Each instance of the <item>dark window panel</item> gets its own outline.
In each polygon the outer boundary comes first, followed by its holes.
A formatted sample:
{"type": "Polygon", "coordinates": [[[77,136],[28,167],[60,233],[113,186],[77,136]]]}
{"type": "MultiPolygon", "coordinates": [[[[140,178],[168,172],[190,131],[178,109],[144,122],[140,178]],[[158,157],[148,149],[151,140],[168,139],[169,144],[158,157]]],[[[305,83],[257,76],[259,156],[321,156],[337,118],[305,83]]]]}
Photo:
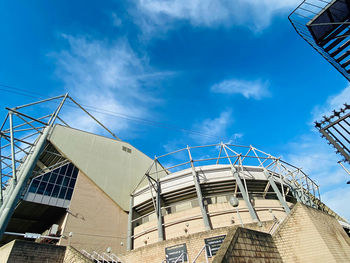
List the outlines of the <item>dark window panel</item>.
{"type": "Polygon", "coordinates": [[[51,183],[55,183],[58,176],[57,174],[53,173],[52,173],[50,178],[49,181],[51,183]]]}
{"type": "Polygon", "coordinates": [[[58,197],[60,189],[60,186],[56,185],[55,185],[51,196],[54,197],[58,197]]]}
{"type": "Polygon", "coordinates": [[[70,177],[69,179],[69,177],[65,177],[62,185],[64,186],[68,186],[69,184],[70,177]]]}
{"type": "Polygon", "coordinates": [[[67,191],[67,188],[66,187],[62,187],[60,193],[59,194],[59,198],[64,199],[67,191]]]}
{"type": "Polygon", "coordinates": [[[57,185],[61,185],[64,178],[64,176],[60,175],[59,175],[56,182],[57,185]]]}
{"type": "Polygon", "coordinates": [[[76,180],[72,178],[69,183],[69,187],[74,188],[74,187],[76,180]]]}
{"type": "Polygon", "coordinates": [[[38,181],[40,180],[34,179],[31,184],[29,190],[29,192],[34,193],[35,193],[38,187],[40,182],[38,181]]]}
{"type": "Polygon", "coordinates": [[[52,184],[48,184],[45,190],[44,195],[50,196],[52,192],[54,185],[52,184]]]}
{"type": "Polygon", "coordinates": [[[59,173],[64,175],[65,173],[66,175],[67,166],[69,165],[64,165],[66,166],[62,166],[60,169],[59,173]]]}
{"type": "Polygon", "coordinates": [[[48,182],[49,181],[50,173],[46,173],[48,174],[44,174],[42,178],[42,181],[48,182]]]}
{"type": "Polygon", "coordinates": [[[73,191],[73,189],[68,189],[67,193],[66,200],[71,200],[72,195],[73,191]]]}
{"type": "Polygon", "coordinates": [[[45,182],[41,182],[38,188],[37,194],[43,194],[45,189],[47,185],[47,183],[45,182]]]}

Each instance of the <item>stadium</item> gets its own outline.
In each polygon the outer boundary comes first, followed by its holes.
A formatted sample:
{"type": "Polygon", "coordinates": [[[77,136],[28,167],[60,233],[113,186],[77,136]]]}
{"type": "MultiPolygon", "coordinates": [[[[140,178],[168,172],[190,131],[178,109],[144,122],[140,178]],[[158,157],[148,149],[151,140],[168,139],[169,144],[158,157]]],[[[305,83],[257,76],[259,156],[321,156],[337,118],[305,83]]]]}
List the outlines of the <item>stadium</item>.
{"type": "MultiPolygon", "coordinates": [[[[308,228],[300,232],[304,235],[310,235],[310,225],[329,239],[325,246],[332,246],[336,240],[341,240],[341,245],[335,245],[336,251],[341,250],[345,258],[348,254],[345,249],[350,243],[348,236],[350,225],[321,201],[319,186],[299,168],[252,146],[241,146],[225,143],[200,146],[189,146],[151,159],[133,146],[121,140],[66,93],[60,96],[8,109],[8,113],[1,128],[1,243],[0,256],[10,262],[20,259],[27,262],[38,262],[50,256],[52,262],[140,262],[145,258],[150,262],[171,262],[200,261],[215,262],[223,253],[219,247],[240,245],[236,241],[246,238],[267,243],[273,251],[261,253],[261,258],[274,258],[276,262],[282,262],[283,248],[278,238],[292,219],[293,224],[286,229],[293,232],[295,216],[304,211],[307,215],[296,219],[308,228]],[[98,127],[97,133],[76,129],[64,119],[72,110],[72,106],[80,110],[80,119],[85,115],[98,127]],[[321,219],[333,227],[323,232],[319,225],[321,219]],[[31,261],[34,251],[42,251],[31,261]],[[55,109],[48,112],[32,109],[55,109]]],[[[258,244],[245,252],[249,254],[265,249],[258,244]]],[[[303,236],[290,238],[287,243],[299,242],[303,246],[303,236]]],[[[322,254],[320,246],[310,248],[322,254]]]]}
{"type": "MultiPolygon", "coordinates": [[[[80,104],[67,94],[51,98],[46,98],[20,106],[6,108],[7,113],[0,128],[0,262],[49,262],[146,263],[211,262],[217,263],[232,262],[350,262],[350,224],[323,201],[319,185],[297,166],[252,146],[245,146],[222,142],[210,145],[187,145],[180,149],[151,158],[129,143],[122,140],[90,112],[102,113],[98,109],[80,104]]],[[[350,42],[349,38],[350,4],[344,0],[310,0],[302,2],[290,15],[289,19],[297,33],[349,80],[350,63],[348,59],[350,42]]],[[[349,163],[349,105],[345,104],[345,108],[315,124],[320,132],[349,163]]]]}

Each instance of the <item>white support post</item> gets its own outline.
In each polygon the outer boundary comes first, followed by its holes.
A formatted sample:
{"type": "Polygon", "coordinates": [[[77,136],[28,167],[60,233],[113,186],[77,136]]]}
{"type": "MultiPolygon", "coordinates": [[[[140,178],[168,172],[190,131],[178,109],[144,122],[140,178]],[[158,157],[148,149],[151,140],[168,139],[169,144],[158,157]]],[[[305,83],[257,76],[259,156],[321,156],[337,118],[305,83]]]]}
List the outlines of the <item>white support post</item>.
{"type": "Polygon", "coordinates": [[[13,123],[13,114],[10,110],[9,114],[9,118],[10,132],[10,136],[11,152],[11,156],[12,174],[12,182],[13,184],[17,184],[16,166],[15,156],[14,141],[13,123]]]}
{"type": "Polygon", "coordinates": [[[236,181],[236,185],[237,184],[239,189],[246,204],[250,214],[253,221],[254,222],[256,222],[261,223],[257,216],[257,215],[249,199],[248,192],[247,193],[241,179],[237,170],[232,163],[231,159],[230,159],[226,149],[226,148],[225,144],[223,148],[228,159],[231,167],[231,172],[236,181]]]}
{"type": "Polygon", "coordinates": [[[26,159],[25,164],[20,170],[19,173],[18,180],[17,184],[12,187],[12,192],[6,199],[4,203],[1,208],[0,219],[0,239],[4,232],[17,204],[20,199],[23,190],[26,185],[27,181],[30,177],[38,159],[45,146],[47,137],[51,128],[46,127],[36,143],[34,150],[29,153],[26,159]]]}
{"type": "Polygon", "coordinates": [[[2,149],[1,147],[2,143],[1,145],[2,137],[0,132],[0,207],[2,206],[3,202],[3,194],[2,181],[3,183],[2,178],[2,157],[1,153],[2,153],[1,149],[2,149]]]}
{"type": "Polygon", "coordinates": [[[163,220],[161,206],[161,188],[159,180],[157,182],[157,194],[156,199],[157,213],[158,231],[158,241],[162,241],[164,240],[163,225],[163,220]]]}
{"type": "Polygon", "coordinates": [[[193,178],[196,190],[198,200],[199,204],[203,219],[204,225],[206,230],[211,230],[211,227],[208,215],[203,201],[203,198],[201,190],[199,178],[194,166],[193,161],[189,147],[187,145],[187,150],[189,155],[193,178]]]}
{"type": "Polygon", "coordinates": [[[134,198],[132,194],[130,197],[130,204],[128,218],[128,227],[127,244],[127,251],[129,251],[133,249],[133,210],[134,198]]]}
{"type": "Polygon", "coordinates": [[[291,213],[290,212],[290,209],[287,204],[285,200],[279,190],[275,182],[272,177],[268,172],[265,168],[263,172],[266,178],[269,182],[271,186],[276,194],[282,206],[287,214],[291,213]]]}

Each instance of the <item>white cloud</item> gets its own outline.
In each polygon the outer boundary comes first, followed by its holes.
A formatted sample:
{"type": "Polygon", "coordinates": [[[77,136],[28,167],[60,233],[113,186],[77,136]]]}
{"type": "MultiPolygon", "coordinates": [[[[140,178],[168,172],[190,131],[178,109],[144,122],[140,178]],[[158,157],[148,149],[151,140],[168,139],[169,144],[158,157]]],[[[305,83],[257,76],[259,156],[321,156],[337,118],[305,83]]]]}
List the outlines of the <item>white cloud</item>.
{"type": "Polygon", "coordinates": [[[325,140],[318,135],[316,130],[310,134],[302,136],[298,141],[288,144],[289,152],[284,158],[294,165],[299,167],[321,186],[322,189],[328,190],[333,187],[342,186],[346,183],[347,175],[345,172],[337,162],[343,158],[339,155],[335,154],[333,148],[327,144],[325,140]]]}
{"type": "Polygon", "coordinates": [[[232,118],[232,114],[230,110],[219,113],[221,114],[217,117],[212,119],[210,118],[205,119],[199,122],[197,122],[193,125],[192,129],[200,134],[191,134],[192,138],[197,142],[203,144],[210,142],[219,143],[223,139],[227,137],[227,129],[232,122],[233,122],[232,118]]]}
{"type": "Polygon", "coordinates": [[[340,155],[336,155],[331,147],[327,145],[326,141],[318,136],[318,134],[313,134],[304,136],[298,141],[294,143],[288,144],[290,153],[284,156],[283,159],[300,168],[313,179],[316,183],[320,185],[321,199],[325,204],[340,215],[350,220],[350,211],[347,204],[350,197],[349,185],[345,183],[350,180],[349,176],[337,162],[338,160],[342,159],[340,155]]]}
{"type": "MultiPolygon", "coordinates": [[[[112,44],[103,41],[91,40],[86,37],[76,37],[63,35],[69,44],[68,49],[51,54],[55,60],[57,67],[57,75],[63,82],[67,91],[81,103],[112,112],[116,112],[121,115],[125,115],[140,118],[149,116],[150,105],[158,104],[159,100],[155,96],[156,91],[151,90],[151,86],[165,76],[171,74],[166,72],[156,72],[150,68],[147,58],[141,57],[134,52],[128,44],[126,40],[122,39],[112,44]]],[[[95,132],[98,127],[90,122],[90,118],[86,117],[80,113],[70,109],[66,117],[72,121],[76,127],[90,131],[95,132]]],[[[130,127],[130,122],[103,114],[99,113],[94,113],[94,115],[110,128],[117,132],[121,132],[130,127]]]]}
{"type": "Polygon", "coordinates": [[[240,94],[247,98],[261,99],[261,98],[269,96],[268,86],[268,82],[266,81],[264,82],[260,80],[250,81],[235,79],[231,79],[229,80],[225,80],[212,86],[211,89],[212,92],[230,95],[235,94],[240,94]]]}
{"type": "Polygon", "coordinates": [[[322,195],[323,199],[323,202],[328,206],[339,213],[339,215],[350,221],[350,213],[349,204],[350,196],[349,185],[345,185],[343,188],[339,188],[326,192],[322,195]]]}
{"type": "Polygon", "coordinates": [[[273,16],[280,13],[286,14],[291,11],[300,4],[300,0],[238,0],[234,1],[230,0],[194,0],[190,1],[182,0],[135,0],[140,14],[138,14],[138,21],[142,26],[145,31],[149,32],[161,29],[165,30],[172,26],[172,22],[181,20],[186,21],[195,26],[207,27],[226,26],[238,25],[245,26],[255,31],[260,31],[269,25],[273,16]]]}
{"type": "MultiPolygon", "coordinates": [[[[337,162],[344,158],[340,155],[335,154],[335,149],[328,145],[326,140],[320,137],[320,135],[315,128],[312,128],[311,132],[300,137],[295,142],[287,144],[288,148],[288,152],[283,158],[297,166],[302,168],[316,183],[320,185],[321,193],[321,198],[325,204],[338,213],[350,220],[350,211],[347,205],[349,198],[349,186],[345,183],[350,180],[349,176],[337,162]]],[[[339,109],[343,103],[348,102],[348,98],[350,98],[350,85],[337,94],[329,97],[323,105],[319,105],[314,108],[311,114],[313,119],[316,120],[321,119],[322,115],[330,115],[333,109],[339,109]]]]}
{"type": "Polygon", "coordinates": [[[116,13],[112,13],[112,22],[115,27],[120,27],[122,25],[122,21],[116,13]]]}
{"type": "Polygon", "coordinates": [[[338,110],[343,107],[344,102],[345,103],[350,103],[350,85],[349,85],[338,94],[334,95],[333,95],[329,97],[324,105],[318,105],[314,108],[312,113],[313,119],[313,120],[318,121],[322,119],[322,116],[329,116],[332,114],[332,110],[338,110]]]}

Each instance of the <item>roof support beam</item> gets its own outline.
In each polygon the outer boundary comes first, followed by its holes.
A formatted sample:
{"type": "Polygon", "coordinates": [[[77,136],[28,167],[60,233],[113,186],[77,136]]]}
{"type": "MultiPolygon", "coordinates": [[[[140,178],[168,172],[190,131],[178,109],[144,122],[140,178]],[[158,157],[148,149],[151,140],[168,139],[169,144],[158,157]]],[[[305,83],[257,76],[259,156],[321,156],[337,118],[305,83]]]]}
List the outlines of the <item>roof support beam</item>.
{"type": "Polygon", "coordinates": [[[202,191],[201,190],[199,178],[194,166],[193,161],[189,147],[187,145],[187,150],[189,155],[193,178],[196,190],[198,200],[199,204],[203,219],[204,225],[206,230],[211,230],[212,228],[209,219],[207,211],[203,201],[202,191]]]}
{"type": "MultiPolygon", "coordinates": [[[[258,218],[254,208],[253,207],[249,199],[248,193],[247,192],[244,186],[237,170],[232,163],[231,159],[229,158],[228,158],[231,168],[231,172],[236,181],[236,183],[248,208],[250,215],[254,222],[257,222],[261,224],[260,220],[258,218]]],[[[224,144],[223,148],[227,156],[228,156],[227,149],[226,151],[226,147],[224,144]]]]}
{"type": "Polygon", "coordinates": [[[263,173],[267,179],[268,179],[269,183],[273,189],[277,196],[282,206],[287,214],[291,213],[290,212],[290,209],[287,204],[281,193],[278,188],[275,182],[272,177],[267,171],[265,168],[263,173]]]}
{"type": "Polygon", "coordinates": [[[162,210],[161,205],[161,186],[159,181],[158,179],[157,186],[157,193],[156,200],[157,210],[157,214],[158,232],[158,241],[163,241],[164,239],[163,222],[162,210]]]}
{"type": "Polygon", "coordinates": [[[13,113],[11,112],[9,112],[9,117],[10,133],[10,137],[11,151],[11,155],[12,173],[12,182],[13,184],[17,184],[16,169],[15,154],[14,145],[14,141],[13,124],[13,113]]]}
{"type": "Polygon", "coordinates": [[[46,127],[43,132],[43,133],[39,138],[32,152],[29,153],[23,166],[19,173],[18,179],[19,179],[16,185],[12,184],[11,191],[4,202],[1,207],[0,214],[0,238],[1,238],[6,229],[8,223],[21,196],[23,190],[31,174],[42,151],[43,151],[50,128],[46,127]]]}
{"type": "Polygon", "coordinates": [[[2,206],[3,200],[3,189],[2,184],[3,180],[2,176],[3,178],[2,173],[2,162],[1,157],[2,159],[1,150],[1,146],[2,136],[0,132],[0,207],[2,206]]]}
{"type": "Polygon", "coordinates": [[[157,192],[156,199],[157,219],[158,227],[158,241],[163,241],[164,239],[163,221],[162,210],[161,190],[161,186],[158,174],[158,168],[157,164],[158,162],[156,159],[155,166],[155,167],[157,175],[157,181],[155,182],[156,186],[156,194],[157,192]]]}
{"type": "Polygon", "coordinates": [[[133,249],[133,213],[134,197],[132,194],[130,197],[130,204],[128,218],[128,224],[127,241],[127,251],[129,251],[133,249]]]}

